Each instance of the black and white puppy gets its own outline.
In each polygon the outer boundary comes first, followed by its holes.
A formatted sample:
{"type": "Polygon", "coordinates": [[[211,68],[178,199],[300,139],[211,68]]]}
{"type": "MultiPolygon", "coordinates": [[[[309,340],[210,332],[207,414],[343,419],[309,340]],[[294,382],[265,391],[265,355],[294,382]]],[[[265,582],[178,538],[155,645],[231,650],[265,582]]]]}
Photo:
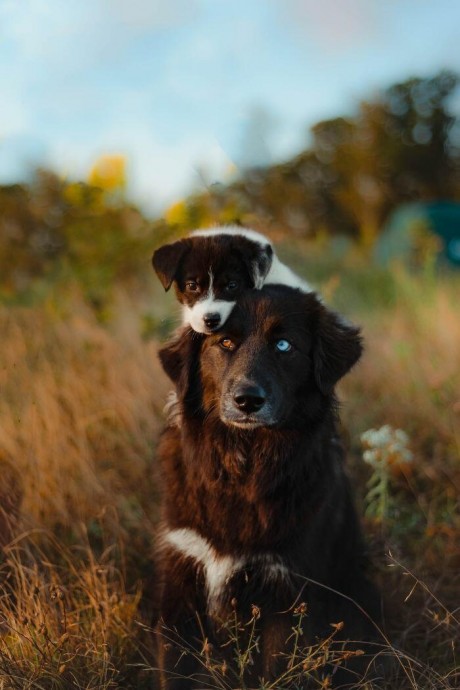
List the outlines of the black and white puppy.
{"type": "Polygon", "coordinates": [[[217,330],[223,326],[241,293],[248,289],[260,289],[266,284],[280,284],[299,289],[303,292],[313,292],[312,288],[279,260],[270,241],[263,235],[252,230],[237,226],[226,226],[194,231],[189,237],[161,247],[154,252],[152,264],[166,292],[173,283],[177,297],[183,306],[183,322],[190,325],[194,331],[207,334],[217,330]]]}

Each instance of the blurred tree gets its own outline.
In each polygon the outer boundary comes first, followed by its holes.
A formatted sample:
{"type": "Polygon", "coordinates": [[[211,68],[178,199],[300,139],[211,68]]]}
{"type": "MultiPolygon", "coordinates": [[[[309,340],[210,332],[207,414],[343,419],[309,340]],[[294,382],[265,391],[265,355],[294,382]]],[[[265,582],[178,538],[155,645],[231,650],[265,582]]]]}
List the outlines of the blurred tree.
{"type": "MultiPolygon", "coordinates": [[[[170,207],[163,218],[149,224],[137,208],[125,200],[126,168],[123,156],[103,156],[95,164],[86,183],[68,182],[47,171],[39,171],[30,185],[0,186],[0,294],[23,293],[40,281],[51,281],[63,276],[78,281],[87,296],[96,306],[105,302],[116,282],[134,280],[140,273],[150,276],[148,264],[152,248],[193,228],[218,223],[242,223],[276,236],[295,235],[302,237],[338,234],[359,238],[363,244],[370,245],[391,211],[404,201],[460,197],[460,135],[455,139],[451,133],[460,132],[460,122],[449,110],[449,102],[458,82],[457,75],[444,71],[430,78],[414,78],[392,86],[374,99],[362,103],[355,117],[340,117],[317,123],[311,130],[311,147],[292,159],[274,166],[261,165],[263,157],[250,154],[253,167],[246,167],[238,180],[226,185],[214,183],[201,193],[191,195],[170,207]]],[[[255,112],[246,133],[254,145],[265,139],[270,125],[263,112],[255,112]]]]}
{"type": "Polygon", "coordinates": [[[386,181],[393,201],[415,196],[426,198],[440,198],[450,196],[452,192],[453,153],[450,141],[450,132],[456,118],[448,112],[447,102],[458,82],[457,76],[450,72],[444,71],[434,77],[427,79],[415,78],[388,88],[381,109],[375,108],[373,114],[368,118],[375,131],[391,145],[386,150],[385,161],[387,168],[386,181]]]}
{"type": "Polygon", "coordinates": [[[457,77],[449,72],[442,72],[434,77],[426,79],[414,78],[391,87],[373,102],[362,102],[357,118],[351,119],[340,118],[319,123],[312,128],[314,155],[325,169],[320,176],[323,196],[328,200],[325,210],[329,232],[333,232],[332,223],[337,222],[341,232],[351,231],[357,233],[365,244],[371,245],[391,209],[406,200],[451,197],[455,191],[455,153],[450,141],[450,131],[456,119],[448,111],[447,102],[457,84],[457,77]]]}
{"type": "Polygon", "coordinates": [[[5,294],[24,293],[33,288],[36,280],[53,281],[61,276],[78,281],[88,298],[97,306],[110,298],[111,291],[116,282],[133,279],[139,272],[139,267],[150,251],[151,241],[149,234],[150,226],[136,207],[126,203],[113,204],[106,201],[104,189],[83,183],[70,183],[47,171],[38,171],[31,185],[0,187],[0,290],[5,294]]]}

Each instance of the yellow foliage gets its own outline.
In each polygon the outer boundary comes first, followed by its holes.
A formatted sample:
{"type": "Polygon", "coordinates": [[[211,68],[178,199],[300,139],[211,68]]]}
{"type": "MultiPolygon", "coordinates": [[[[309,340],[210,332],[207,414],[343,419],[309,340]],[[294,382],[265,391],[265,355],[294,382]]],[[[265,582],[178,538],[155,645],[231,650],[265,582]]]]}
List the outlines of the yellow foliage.
{"type": "Polygon", "coordinates": [[[183,201],[179,201],[172,205],[165,213],[165,219],[168,225],[175,226],[184,230],[190,230],[194,228],[200,228],[207,227],[216,223],[218,219],[216,212],[210,206],[210,198],[206,195],[189,198],[183,201]]]}
{"type": "Polygon", "coordinates": [[[230,224],[234,222],[236,218],[239,218],[241,214],[237,203],[234,199],[230,199],[223,209],[221,211],[219,217],[219,222],[223,224],[230,224]]]}
{"type": "Polygon", "coordinates": [[[189,217],[187,205],[184,201],[179,201],[172,205],[165,213],[165,218],[166,222],[170,225],[176,225],[183,226],[188,224],[188,217],[189,217]]]}
{"type": "Polygon", "coordinates": [[[101,188],[107,191],[114,191],[118,189],[124,189],[126,182],[126,161],[124,156],[116,154],[114,155],[103,155],[97,160],[90,172],[88,180],[90,184],[101,188]]]}

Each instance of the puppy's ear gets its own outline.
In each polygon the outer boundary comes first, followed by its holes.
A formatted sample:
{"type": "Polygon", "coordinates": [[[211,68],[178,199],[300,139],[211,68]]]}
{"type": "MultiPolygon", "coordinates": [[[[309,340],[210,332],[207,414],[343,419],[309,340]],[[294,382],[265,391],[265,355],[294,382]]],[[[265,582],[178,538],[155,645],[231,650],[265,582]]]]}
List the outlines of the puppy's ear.
{"type": "Polygon", "coordinates": [[[183,400],[192,386],[193,377],[198,373],[199,365],[199,354],[203,337],[199,334],[195,333],[189,326],[179,331],[175,338],[159,350],[159,358],[165,372],[175,385],[179,399],[183,400]]]}
{"type": "Polygon", "coordinates": [[[169,290],[173,281],[177,275],[181,260],[189,249],[189,242],[185,239],[170,244],[164,245],[155,251],[152,258],[152,264],[165,290],[169,290]]]}
{"type": "Polygon", "coordinates": [[[331,393],[335,385],[352,367],[360,358],[363,348],[359,328],[347,323],[336,314],[322,307],[319,316],[316,335],[313,347],[313,362],[315,379],[320,390],[326,394],[331,393]]]}
{"type": "Polygon", "coordinates": [[[273,256],[273,250],[270,244],[258,245],[258,250],[253,261],[255,287],[260,289],[263,285],[266,277],[272,264],[273,256]]]}
{"type": "Polygon", "coordinates": [[[263,244],[245,238],[239,248],[239,252],[252,278],[256,289],[260,289],[263,285],[272,263],[273,257],[273,249],[269,243],[263,244]]]}

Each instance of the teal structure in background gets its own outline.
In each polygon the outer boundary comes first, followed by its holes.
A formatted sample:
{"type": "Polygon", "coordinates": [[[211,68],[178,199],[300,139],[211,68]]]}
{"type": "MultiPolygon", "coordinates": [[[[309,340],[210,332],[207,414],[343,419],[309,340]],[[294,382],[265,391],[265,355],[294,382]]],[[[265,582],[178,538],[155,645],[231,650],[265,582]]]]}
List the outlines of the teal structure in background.
{"type": "Polygon", "coordinates": [[[377,262],[385,264],[394,259],[400,259],[408,263],[413,263],[416,255],[422,252],[423,247],[427,248],[431,236],[433,240],[433,249],[438,255],[438,259],[443,263],[460,268],[460,203],[452,201],[436,201],[405,204],[399,207],[392,213],[384,227],[375,248],[375,257],[377,262]]]}

